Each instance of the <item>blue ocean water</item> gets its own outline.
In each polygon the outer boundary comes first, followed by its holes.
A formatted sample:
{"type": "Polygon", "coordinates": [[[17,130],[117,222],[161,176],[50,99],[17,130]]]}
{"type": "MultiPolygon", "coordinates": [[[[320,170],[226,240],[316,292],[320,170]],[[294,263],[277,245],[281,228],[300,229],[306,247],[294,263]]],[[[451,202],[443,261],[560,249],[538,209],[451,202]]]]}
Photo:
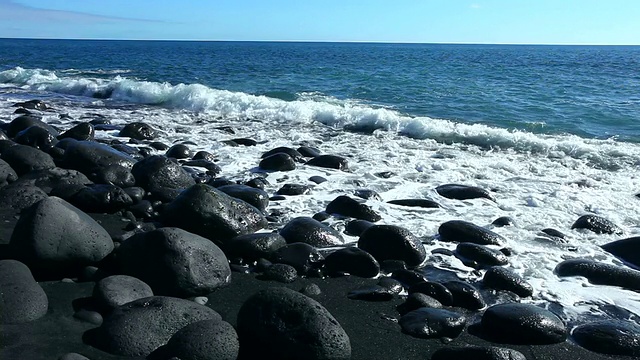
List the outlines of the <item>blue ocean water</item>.
{"type": "MultiPolygon", "coordinates": [[[[583,137],[640,142],[640,46],[548,46],[337,43],[119,41],[39,40],[0,39],[0,84],[27,87],[35,90],[158,105],[203,111],[209,109],[206,105],[189,103],[189,97],[198,97],[192,88],[190,94],[159,94],[157,86],[145,89],[130,83],[125,85],[126,80],[175,86],[200,84],[208,88],[276,98],[287,101],[304,100],[340,102],[390,110],[401,116],[445,119],[460,123],[479,123],[499,128],[514,129],[543,134],[573,134],[583,137]]],[[[385,127],[379,122],[373,127],[385,127]]]]}

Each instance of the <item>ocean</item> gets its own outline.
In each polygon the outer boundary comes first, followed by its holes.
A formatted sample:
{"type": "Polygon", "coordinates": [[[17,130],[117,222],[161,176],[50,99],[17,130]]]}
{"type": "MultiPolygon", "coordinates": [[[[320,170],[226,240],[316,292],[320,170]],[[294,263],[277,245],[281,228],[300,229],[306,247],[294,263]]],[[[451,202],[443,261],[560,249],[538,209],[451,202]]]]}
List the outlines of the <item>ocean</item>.
{"type": "MultiPolygon", "coordinates": [[[[308,179],[317,174],[329,180],[314,186],[311,193],[271,203],[268,210],[281,210],[287,218],[312,215],[323,210],[331,199],[364,188],[376,191],[381,196],[366,203],[382,215],[381,223],[402,225],[424,240],[428,252],[440,248],[455,249],[455,245],[438,240],[438,226],[447,220],[465,220],[490,228],[506,238],[512,253],[509,266],[528,280],[536,291],[530,302],[561,304],[567,317],[600,312],[603,304],[615,304],[640,314],[640,294],[620,288],[592,285],[582,278],[558,278],[552,270],[564,259],[579,257],[620,264],[619,260],[602,250],[599,245],[640,234],[640,124],[640,46],[552,46],[339,43],[40,40],[0,39],[0,119],[7,122],[14,118],[12,103],[39,98],[52,105],[54,112],[43,112],[44,120],[64,129],[97,113],[117,124],[143,120],[160,130],[164,143],[189,142],[194,150],[207,150],[216,155],[224,177],[239,181],[266,175],[272,195],[283,183],[312,184],[308,179]],[[276,147],[311,145],[326,153],[348,157],[349,171],[337,171],[302,165],[294,171],[262,174],[257,167],[261,153],[276,147]],[[570,227],[583,214],[598,214],[623,227],[625,235],[599,235],[570,227]],[[438,196],[435,187],[450,183],[478,186],[491,191],[496,199],[453,200],[438,196]],[[387,204],[392,199],[429,198],[443,205],[438,209],[419,209],[387,204]],[[539,230],[552,227],[568,235],[567,243],[554,242],[539,230]],[[225,140],[242,137],[258,140],[257,146],[231,147],[225,140]],[[492,228],[491,222],[502,215],[514,218],[515,226],[492,228]],[[220,128],[229,126],[236,132],[232,135],[220,128]]],[[[482,277],[454,257],[437,252],[429,256],[429,264],[472,282],[482,277]]],[[[96,138],[117,137],[117,130],[97,132],[96,138]]],[[[327,223],[343,230],[345,220],[332,218],[327,223]]],[[[344,235],[352,243],[358,239],[344,235]]]]}

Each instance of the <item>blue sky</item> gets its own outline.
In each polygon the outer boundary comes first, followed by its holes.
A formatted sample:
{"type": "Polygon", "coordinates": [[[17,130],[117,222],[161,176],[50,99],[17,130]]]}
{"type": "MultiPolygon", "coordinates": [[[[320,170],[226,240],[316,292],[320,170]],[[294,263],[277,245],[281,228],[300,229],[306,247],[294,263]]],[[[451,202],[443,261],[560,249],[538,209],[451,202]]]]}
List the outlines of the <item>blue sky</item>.
{"type": "Polygon", "coordinates": [[[351,0],[192,0],[188,1],[146,0],[0,0],[0,37],[45,38],[235,40],[348,41],[456,43],[587,44],[640,44],[640,0],[351,0]]]}

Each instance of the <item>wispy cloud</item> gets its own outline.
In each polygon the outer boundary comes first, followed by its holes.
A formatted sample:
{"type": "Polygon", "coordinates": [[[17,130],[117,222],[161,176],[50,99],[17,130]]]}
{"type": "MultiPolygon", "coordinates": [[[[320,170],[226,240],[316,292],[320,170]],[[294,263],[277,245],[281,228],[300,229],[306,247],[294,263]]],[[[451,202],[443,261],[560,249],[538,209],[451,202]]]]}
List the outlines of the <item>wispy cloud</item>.
{"type": "Polygon", "coordinates": [[[100,15],[83,12],[49,9],[30,6],[19,3],[13,0],[0,0],[0,20],[17,20],[29,22],[32,21],[41,22],[39,21],[60,22],[86,23],[107,22],[145,22],[162,23],[165,21],[157,20],[100,15]]]}
{"type": "Polygon", "coordinates": [[[481,7],[481,5],[476,3],[473,4],[472,5],[471,3],[470,8],[475,9],[480,9],[481,7]]]}

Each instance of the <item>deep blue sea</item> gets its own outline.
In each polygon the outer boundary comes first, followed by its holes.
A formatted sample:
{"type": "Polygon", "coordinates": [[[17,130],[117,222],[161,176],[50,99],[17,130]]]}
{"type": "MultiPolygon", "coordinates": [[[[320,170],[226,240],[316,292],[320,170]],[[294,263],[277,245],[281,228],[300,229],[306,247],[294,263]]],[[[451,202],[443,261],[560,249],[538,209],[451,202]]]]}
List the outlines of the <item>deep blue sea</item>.
{"type": "Polygon", "coordinates": [[[575,134],[583,137],[614,138],[624,141],[640,142],[640,46],[547,46],[338,43],[226,42],[19,40],[0,39],[0,84],[11,84],[73,95],[96,96],[112,96],[116,99],[157,105],[206,110],[206,105],[185,102],[159,94],[116,84],[122,78],[156,83],[183,84],[199,84],[215,89],[271,97],[289,101],[304,99],[347,101],[376,108],[390,109],[401,115],[445,119],[463,123],[480,123],[508,129],[518,129],[547,134],[575,134]],[[110,86],[116,89],[116,93],[100,93],[110,86]],[[19,76],[10,71],[18,68],[25,69],[19,76]],[[76,82],[92,79],[84,85],[76,82]]]}
{"type": "MultiPolygon", "coordinates": [[[[160,131],[159,142],[189,144],[193,149],[213,152],[225,178],[241,182],[259,175],[267,178],[266,191],[273,195],[284,183],[310,185],[311,193],[271,202],[268,209],[282,215],[282,221],[323,211],[331,200],[342,194],[357,196],[360,189],[374,190],[379,196],[365,201],[383,217],[380,223],[400,225],[425,240],[429,265],[452,272],[461,279],[480,282],[482,274],[436,249],[455,250],[455,244],[438,241],[438,227],[447,220],[465,220],[491,229],[506,238],[511,251],[509,268],[526,278],[534,289],[534,296],[521,301],[543,304],[561,304],[567,319],[586,312],[601,314],[602,305],[618,305],[640,315],[640,294],[620,288],[592,285],[583,278],[560,278],[553,272],[556,265],[567,258],[580,257],[621,265],[619,261],[599,246],[623,237],[640,236],[640,126],[640,47],[594,46],[437,45],[423,44],[217,42],[16,40],[0,39],[0,120],[7,122],[15,118],[13,103],[31,99],[44,99],[53,109],[39,113],[44,120],[63,130],[99,116],[118,126],[134,121],[145,121],[160,131]],[[299,164],[294,171],[262,173],[258,167],[261,154],[278,146],[297,147],[303,145],[315,146],[322,152],[348,158],[349,171],[338,171],[299,164]],[[441,197],[435,187],[449,183],[472,185],[489,190],[496,201],[478,199],[462,201],[441,197]],[[574,221],[586,213],[605,217],[624,229],[624,235],[604,235],[571,228],[574,221]],[[409,208],[387,203],[392,199],[432,199],[442,206],[436,209],[409,208]],[[229,140],[242,137],[256,139],[256,146],[231,146],[229,140]],[[551,227],[567,235],[565,240],[554,240],[540,230],[551,227]],[[515,225],[496,228],[491,223],[502,215],[512,218],[515,225]],[[327,181],[317,185],[309,180],[313,176],[324,177],[327,181]]],[[[96,130],[96,139],[129,142],[116,131],[96,130]]],[[[344,231],[346,219],[330,218],[325,223],[344,231]]],[[[348,244],[358,239],[344,234],[348,244]]]]}

